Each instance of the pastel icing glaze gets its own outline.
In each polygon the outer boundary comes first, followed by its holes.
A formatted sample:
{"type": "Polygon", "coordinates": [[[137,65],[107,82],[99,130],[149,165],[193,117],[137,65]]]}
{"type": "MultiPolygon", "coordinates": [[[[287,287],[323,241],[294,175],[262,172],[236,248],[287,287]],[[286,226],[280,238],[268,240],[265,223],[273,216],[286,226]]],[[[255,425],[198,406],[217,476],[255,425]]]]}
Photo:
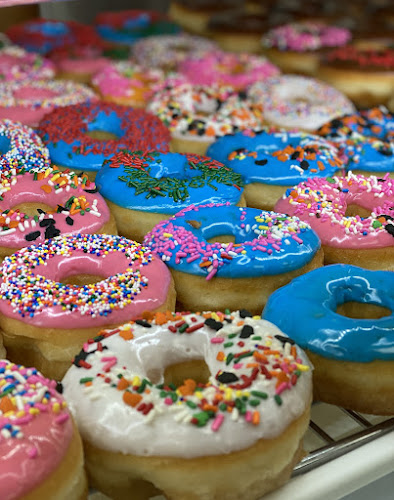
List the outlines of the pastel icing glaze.
{"type": "Polygon", "coordinates": [[[192,204],[203,205],[209,203],[218,203],[229,202],[234,205],[239,202],[241,197],[243,184],[240,175],[235,173],[229,168],[209,158],[193,154],[163,153],[152,151],[147,153],[122,151],[104,163],[95,180],[100,193],[106,198],[117,205],[128,209],[170,214],[174,214],[192,204]]]}
{"type": "Polygon", "coordinates": [[[82,84],[64,80],[28,80],[30,81],[12,82],[0,82],[0,119],[6,118],[17,121],[29,126],[37,126],[40,120],[48,113],[57,107],[66,106],[86,101],[98,99],[95,94],[89,87],[82,84]]]}
{"type": "Polygon", "coordinates": [[[174,81],[164,85],[163,89],[157,91],[148,105],[147,109],[158,116],[169,129],[173,136],[212,141],[217,137],[245,129],[260,129],[262,125],[262,103],[254,103],[243,93],[236,93],[231,87],[208,86],[196,86],[189,83],[174,81]]]}
{"type": "Polygon", "coordinates": [[[50,57],[56,66],[58,71],[81,74],[89,74],[93,76],[97,72],[101,71],[110,64],[110,60],[103,55],[104,47],[100,46],[82,45],[74,45],[70,47],[62,47],[51,52],[50,57]]]}
{"type": "Polygon", "coordinates": [[[364,169],[373,173],[394,171],[394,116],[383,107],[377,107],[365,110],[356,113],[339,117],[323,125],[317,132],[327,139],[336,143],[339,148],[343,150],[348,168],[359,169],[364,169]]]}
{"type": "Polygon", "coordinates": [[[54,65],[48,60],[42,58],[39,54],[29,53],[20,47],[14,46],[9,46],[0,49],[0,79],[3,81],[10,81],[36,79],[50,79],[54,77],[55,71],[54,65]]]}
{"type": "Polygon", "coordinates": [[[158,118],[142,110],[110,103],[98,102],[90,102],[55,110],[44,118],[40,123],[38,132],[48,148],[53,162],[59,165],[76,168],[86,171],[98,171],[108,157],[123,149],[134,150],[145,150],[156,149],[162,151],[168,151],[169,147],[170,135],[168,131],[158,118]],[[100,140],[89,137],[86,132],[100,130],[114,134],[119,139],[100,140]]]}
{"type": "Polygon", "coordinates": [[[307,410],[311,391],[311,371],[306,356],[272,324],[250,315],[246,310],[232,313],[174,314],[159,314],[156,318],[126,324],[113,331],[101,331],[92,343],[86,344],[63,379],[64,392],[84,439],[103,449],[121,453],[151,456],[174,456],[187,458],[224,454],[249,447],[261,439],[276,438],[294,420],[307,410]],[[210,374],[207,383],[198,383],[189,377],[178,388],[165,384],[164,371],[167,365],[198,359],[205,360],[210,374]],[[158,383],[152,383],[149,373],[157,372],[158,383]]]}
{"type": "Polygon", "coordinates": [[[309,225],[296,218],[273,212],[262,211],[251,208],[241,208],[235,206],[210,204],[205,206],[187,208],[169,219],[158,224],[144,239],[144,244],[151,248],[169,267],[184,272],[204,277],[208,280],[215,276],[227,278],[244,278],[285,273],[302,267],[310,262],[320,247],[320,242],[315,232],[311,230],[309,225]],[[234,235],[235,243],[208,243],[207,240],[220,235],[234,235]]]}
{"type": "Polygon", "coordinates": [[[45,169],[50,166],[49,152],[42,142],[39,136],[29,127],[7,119],[0,120],[0,168],[1,172],[24,168],[28,170],[32,168],[41,169],[45,169]]]}
{"type": "Polygon", "coordinates": [[[394,243],[394,209],[393,204],[394,182],[387,173],[382,179],[374,176],[367,177],[349,172],[346,177],[335,177],[323,179],[309,179],[292,188],[288,189],[285,195],[275,204],[275,210],[294,215],[307,222],[316,231],[323,245],[327,245],[331,247],[369,249],[387,247],[392,247],[394,243]],[[367,217],[356,216],[346,216],[346,211],[349,205],[355,205],[371,211],[371,215],[367,217]]]}
{"type": "Polygon", "coordinates": [[[99,232],[102,226],[110,220],[110,212],[102,196],[98,194],[94,183],[89,181],[86,174],[79,178],[75,173],[62,172],[55,169],[50,168],[40,171],[34,170],[26,171],[22,169],[15,173],[3,174],[0,178],[0,246],[10,248],[21,248],[33,243],[40,244],[46,239],[65,233],[92,233],[99,232]],[[30,216],[13,207],[23,203],[46,204],[53,209],[46,211],[39,209],[36,215],[30,216]]]}
{"type": "Polygon", "coordinates": [[[270,77],[278,75],[280,72],[278,68],[264,57],[244,53],[236,54],[217,51],[207,53],[199,57],[191,57],[184,60],[179,66],[179,70],[193,85],[209,85],[216,84],[228,86],[241,90],[245,89],[250,85],[258,81],[270,77]]]}
{"type": "Polygon", "coordinates": [[[56,470],[65,456],[73,434],[73,426],[65,401],[56,389],[56,382],[45,378],[34,368],[26,368],[4,359],[0,359],[0,468],[1,496],[2,500],[15,500],[23,498],[44,481],[56,470]]]}
{"type": "Polygon", "coordinates": [[[241,175],[245,183],[260,183],[287,186],[291,186],[311,177],[324,177],[328,175],[332,175],[342,168],[343,162],[336,147],[329,142],[315,135],[296,132],[276,131],[267,131],[263,130],[258,132],[250,131],[244,131],[222,137],[209,146],[206,155],[226,165],[241,175]]]}
{"type": "Polygon", "coordinates": [[[1,285],[0,313],[7,316],[37,327],[52,328],[72,328],[99,327],[122,323],[141,314],[145,311],[155,309],[164,304],[171,281],[170,274],[163,263],[148,250],[137,243],[118,236],[92,234],[59,235],[39,245],[27,247],[4,259],[1,269],[1,285]],[[80,273],[102,276],[102,280],[94,284],[82,285],[70,285],[60,282],[66,277],[80,273]]]}
{"type": "Polygon", "coordinates": [[[270,296],[263,312],[263,318],[274,323],[303,348],[330,359],[365,363],[377,360],[394,360],[394,290],[393,285],[394,273],[389,271],[372,271],[345,264],[336,264],[319,268],[296,278],[289,284],[277,290],[270,296]],[[336,312],[337,307],[349,301],[354,301],[363,304],[372,304],[390,309],[391,315],[376,319],[356,319],[340,315],[336,312]]]}
{"type": "Polygon", "coordinates": [[[264,103],[264,118],[273,125],[292,129],[296,128],[312,132],[328,121],[336,117],[355,112],[354,106],[349,99],[336,89],[315,79],[296,75],[286,75],[275,77],[253,84],[247,93],[254,102],[264,103]]]}
{"type": "Polygon", "coordinates": [[[273,47],[282,51],[290,51],[301,52],[318,50],[322,48],[343,46],[351,40],[351,33],[348,29],[340,27],[327,25],[322,23],[306,21],[306,22],[291,23],[276,27],[270,30],[262,37],[262,46],[269,48],[273,47]]]}

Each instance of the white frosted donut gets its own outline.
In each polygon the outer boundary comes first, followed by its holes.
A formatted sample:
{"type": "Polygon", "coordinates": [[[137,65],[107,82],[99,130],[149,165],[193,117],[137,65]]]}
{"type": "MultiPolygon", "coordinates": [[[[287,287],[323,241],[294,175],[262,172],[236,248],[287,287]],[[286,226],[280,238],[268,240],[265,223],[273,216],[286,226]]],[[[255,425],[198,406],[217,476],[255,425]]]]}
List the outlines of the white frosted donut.
{"type": "MultiPolygon", "coordinates": [[[[272,324],[241,310],[237,312],[192,314],[160,313],[113,330],[104,330],[92,341],[86,344],[63,379],[64,393],[79,426],[87,451],[87,466],[93,478],[93,486],[118,499],[121,486],[104,486],[115,457],[123,462],[122,472],[130,478],[150,481],[169,498],[219,498],[242,498],[242,493],[260,484],[250,498],[257,498],[268,491],[267,470],[264,465],[272,447],[286,435],[285,452],[271,464],[276,473],[281,472],[293,459],[306,426],[311,392],[311,372],[306,356],[272,324]],[[226,474],[226,490],[222,491],[216,475],[231,471],[234,466],[241,466],[244,472],[242,481],[226,474]],[[206,458],[217,460],[217,470],[214,475],[205,473],[206,458]],[[288,436],[287,431],[306,417],[302,430],[288,436]],[[168,479],[181,473],[183,480],[170,485],[168,479]],[[190,368],[197,359],[199,364],[197,376],[190,368]],[[158,460],[166,463],[164,469],[155,466],[158,460]],[[226,496],[235,488],[239,495],[226,496]],[[248,467],[249,458],[253,465],[248,467]],[[204,367],[207,373],[204,381],[204,367]]],[[[133,486],[125,482],[123,494],[133,486]]]]}

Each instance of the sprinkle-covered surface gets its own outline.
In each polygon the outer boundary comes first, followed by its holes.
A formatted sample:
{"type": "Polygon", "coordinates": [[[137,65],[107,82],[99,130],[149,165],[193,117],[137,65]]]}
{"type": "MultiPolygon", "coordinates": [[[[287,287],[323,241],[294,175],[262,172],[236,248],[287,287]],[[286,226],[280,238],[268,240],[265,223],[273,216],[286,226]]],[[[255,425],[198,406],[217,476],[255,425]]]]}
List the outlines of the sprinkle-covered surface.
{"type": "Polygon", "coordinates": [[[394,246],[394,180],[389,178],[389,173],[382,178],[373,176],[367,177],[349,172],[346,177],[329,177],[325,179],[310,179],[288,190],[282,199],[277,202],[274,209],[296,216],[305,221],[317,232],[323,244],[332,247],[368,249],[394,246]],[[371,211],[371,216],[362,217],[358,215],[350,216],[345,215],[349,205],[355,205],[371,211]]]}
{"type": "Polygon", "coordinates": [[[357,168],[367,170],[373,173],[394,171],[394,116],[383,107],[376,107],[371,109],[365,110],[352,114],[339,117],[323,125],[317,132],[327,139],[334,142],[344,152],[346,163],[348,168],[353,169],[357,168]]]}
{"type": "Polygon", "coordinates": [[[309,225],[296,218],[273,212],[262,211],[251,208],[242,208],[234,206],[209,204],[205,206],[189,207],[167,220],[160,223],[149,233],[145,236],[144,244],[150,247],[169,267],[184,272],[205,277],[208,281],[216,276],[227,278],[244,278],[285,273],[302,267],[310,262],[320,247],[320,242],[315,232],[311,230],[309,225]],[[207,240],[220,235],[232,235],[236,238],[234,243],[207,242],[207,240]]]}
{"type": "Polygon", "coordinates": [[[41,169],[46,169],[50,164],[49,151],[43,144],[39,136],[30,128],[20,123],[14,122],[8,119],[0,120],[0,168],[3,173],[10,170],[20,169],[24,169],[28,170],[32,168],[41,169]]]}
{"type": "Polygon", "coordinates": [[[229,202],[234,205],[239,202],[242,192],[243,183],[240,175],[236,173],[230,168],[210,158],[191,154],[148,152],[136,151],[132,152],[124,150],[106,161],[98,173],[95,180],[101,194],[107,199],[119,206],[130,209],[136,210],[170,214],[174,214],[192,204],[200,204],[229,202]]]}
{"type": "Polygon", "coordinates": [[[314,79],[296,75],[287,75],[280,77],[271,78],[263,82],[257,82],[250,88],[248,95],[253,102],[262,103],[264,107],[264,118],[271,124],[292,129],[297,128],[312,132],[333,118],[354,112],[355,108],[349,99],[336,89],[324,83],[314,79]]]}
{"type": "Polygon", "coordinates": [[[148,150],[155,149],[166,152],[169,147],[170,134],[167,129],[158,118],[141,109],[135,109],[111,103],[99,102],[92,102],[79,104],[58,109],[47,115],[40,123],[38,132],[49,149],[52,161],[59,165],[78,168],[87,171],[98,171],[104,161],[110,156],[123,149],[134,150],[148,150]],[[99,130],[114,134],[118,139],[99,140],[89,136],[87,132],[99,130]]]}
{"type": "Polygon", "coordinates": [[[289,284],[277,290],[270,296],[263,312],[263,318],[273,322],[296,342],[300,346],[324,357],[336,360],[367,363],[376,360],[392,361],[394,357],[394,298],[393,275],[392,271],[373,271],[343,264],[336,264],[319,268],[296,278],[289,284]],[[366,305],[371,304],[389,309],[392,314],[376,319],[359,319],[337,314],[337,307],[348,301],[366,305]]]}
{"type": "Polygon", "coordinates": [[[394,69],[394,48],[389,47],[382,49],[362,49],[352,46],[347,46],[330,51],[324,58],[323,64],[340,68],[344,68],[364,71],[381,72],[387,72],[389,77],[394,69]]]}
{"type": "Polygon", "coordinates": [[[253,103],[244,92],[236,92],[228,87],[206,86],[195,86],[189,83],[183,83],[175,81],[174,83],[169,82],[162,90],[157,91],[148,106],[148,110],[156,114],[169,129],[174,137],[211,141],[216,137],[246,129],[260,129],[262,124],[262,102],[253,103]]]}
{"type": "Polygon", "coordinates": [[[258,132],[245,131],[219,138],[216,142],[210,145],[207,151],[207,155],[226,165],[241,175],[245,183],[259,183],[288,186],[296,184],[307,178],[316,177],[323,177],[335,174],[343,165],[338,149],[331,143],[315,135],[295,132],[275,131],[262,130],[258,132]]]}
{"type": "Polygon", "coordinates": [[[268,48],[275,48],[284,51],[293,51],[298,52],[313,51],[329,47],[336,47],[344,45],[350,41],[351,37],[351,32],[347,29],[340,27],[332,26],[322,23],[306,21],[304,22],[291,23],[276,27],[268,31],[262,38],[262,46],[268,48]]]}
{"type": "Polygon", "coordinates": [[[57,236],[48,240],[44,244],[27,247],[4,259],[1,269],[1,289],[0,312],[4,315],[35,326],[50,328],[80,328],[118,324],[139,315],[144,311],[155,309],[164,303],[170,283],[170,274],[160,259],[154,257],[150,251],[137,243],[118,236],[91,234],[57,236]],[[103,276],[102,280],[94,284],[80,285],[71,285],[61,282],[65,277],[79,273],[103,276]]]}
{"type": "Polygon", "coordinates": [[[236,312],[192,314],[174,313],[160,313],[153,317],[126,324],[114,331],[103,331],[93,340],[86,344],[63,380],[64,392],[84,438],[102,449],[139,455],[192,457],[223,454],[246,448],[262,438],[275,438],[294,420],[305,411],[309,403],[311,387],[311,370],[304,354],[272,324],[241,310],[236,312]],[[165,381],[164,372],[168,365],[197,359],[203,360],[209,369],[209,379],[204,383],[188,377],[179,387],[165,381]],[[157,382],[152,382],[150,375],[154,371],[157,382]]]}
{"type": "Polygon", "coordinates": [[[28,245],[41,243],[45,240],[64,233],[90,233],[99,232],[101,227],[110,220],[110,212],[101,195],[97,193],[97,189],[94,183],[89,180],[86,174],[79,176],[72,172],[63,172],[50,168],[38,170],[34,169],[27,171],[23,169],[9,171],[0,175],[0,247],[15,248],[21,248],[28,245]],[[47,211],[38,208],[36,215],[31,216],[13,208],[22,203],[42,204],[53,208],[47,211]]]}
{"type": "Polygon", "coordinates": [[[15,46],[9,46],[0,49],[0,81],[15,81],[35,79],[50,79],[54,77],[55,71],[54,65],[48,60],[43,58],[38,54],[30,53],[24,50],[23,48],[15,46]]]}
{"type": "Polygon", "coordinates": [[[55,382],[45,378],[34,368],[26,368],[0,358],[0,468],[1,496],[2,500],[14,500],[22,498],[28,494],[51,474],[58,466],[66,453],[73,431],[71,419],[65,401],[56,389],[60,387],[55,382]]]}
{"type": "Polygon", "coordinates": [[[167,71],[172,70],[176,70],[181,62],[190,57],[200,56],[218,48],[214,42],[202,37],[186,34],[180,34],[178,35],[163,35],[151,36],[135,43],[133,47],[133,55],[140,64],[148,68],[159,68],[167,71]]]}
{"type": "Polygon", "coordinates": [[[36,126],[43,116],[51,111],[55,108],[97,99],[95,93],[88,87],[82,84],[64,80],[30,80],[32,81],[14,82],[0,82],[0,119],[7,118],[15,120],[31,126],[36,126]]]}

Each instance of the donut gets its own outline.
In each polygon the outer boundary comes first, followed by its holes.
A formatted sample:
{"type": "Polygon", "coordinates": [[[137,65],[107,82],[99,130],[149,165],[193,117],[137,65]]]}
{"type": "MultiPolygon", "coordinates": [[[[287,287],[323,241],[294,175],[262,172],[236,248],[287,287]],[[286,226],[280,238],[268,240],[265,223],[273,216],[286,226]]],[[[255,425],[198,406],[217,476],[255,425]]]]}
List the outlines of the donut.
{"type": "Polygon", "coordinates": [[[156,116],[139,109],[135,109],[111,103],[97,102],[89,102],[80,104],[59,108],[46,115],[39,125],[38,131],[49,150],[52,162],[59,166],[87,172],[93,179],[105,159],[122,149],[139,150],[148,150],[155,149],[167,152],[170,135],[167,129],[156,116]]]}
{"type": "Polygon", "coordinates": [[[276,203],[275,210],[294,215],[307,222],[316,232],[321,240],[326,264],[339,263],[351,264],[355,263],[367,269],[388,270],[394,270],[394,226],[393,222],[394,218],[393,196],[394,192],[394,182],[387,173],[382,179],[374,176],[367,177],[349,172],[346,177],[329,177],[325,179],[310,179],[288,190],[285,196],[276,203]]]}
{"type": "Polygon", "coordinates": [[[393,385],[394,375],[392,366],[393,358],[394,305],[393,280],[393,273],[388,271],[373,271],[346,264],[336,264],[317,269],[295,279],[289,284],[273,293],[269,299],[263,313],[264,318],[274,323],[306,351],[314,366],[313,380],[315,399],[370,414],[390,415],[394,413],[393,385]]]}
{"type": "Polygon", "coordinates": [[[164,81],[164,74],[162,70],[158,69],[148,69],[129,61],[121,61],[108,64],[100,71],[96,73],[92,81],[94,87],[105,101],[128,106],[139,107],[145,107],[156,86],[164,81]]]}
{"type": "Polygon", "coordinates": [[[288,480],[292,468],[300,457],[301,439],[308,426],[311,391],[311,371],[306,356],[273,325],[243,310],[232,313],[174,314],[158,314],[153,318],[126,324],[114,331],[103,330],[90,344],[86,344],[63,379],[64,393],[81,430],[85,447],[88,472],[93,486],[114,498],[127,498],[139,486],[147,498],[162,493],[168,498],[203,498],[207,500],[222,498],[246,498],[255,500],[288,480]],[[238,475],[242,469],[242,482],[238,475]]]}
{"type": "Polygon", "coordinates": [[[30,128],[18,122],[14,122],[8,119],[0,120],[0,170],[3,174],[8,171],[22,168],[28,170],[34,167],[38,169],[46,169],[50,164],[49,153],[48,149],[44,146],[39,136],[30,128]]]}
{"type": "Polygon", "coordinates": [[[235,204],[244,205],[241,176],[222,164],[209,158],[190,154],[147,152],[129,152],[124,150],[105,162],[95,178],[99,191],[106,200],[116,220],[120,233],[130,239],[141,241],[147,232],[151,231],[156,224],[192,204],[196,205],[228,202],[235,204]]]}
{"type": "Polygon", "coordinates": [[[6,32],[11,41],[29,51],[36,52],[44,55],[58,47],[67,46],[71,46],[75,44],[96,44],[100,40],[93,27],[74,21],[63,21],[35,18],[21,23],[12,25],[6,32]]]}
{"type": "Polygon", "coordinates": [[[390,172],[390,176],[394,177],[394,116],[381,106],[336,118],[320,127],[317,132],[328,140],[333,141],[345,156],[347,168],[356,173],[360,173],[364,175],[376,175],[381,173],[390,172]]]}
{"type": "Polygon", "coordinates": [[[100,328],[115,326],[142,314],[146,310],[172,309],[174,305],[174,295],[171,277],[165,265],[149,251],[137,243],[118,236],[97,234],[68,234],[52,238],[39,245],[26,247],[3,260],[1,271],[0,326],[4,335],[4,342],[9,358],[18,362],[24,358],[48,376],[59,379],[63,376],[71,362],[72,357],[77,353],[88,338],[94,337],[100,328]]]}
{"type": "Polygon", "coordinates": [[[3,338],[1,334],[0,335],[0,359],[4,359],[6,356],[6,352],[3,343],[3,338]]]}
{"type": "Polygon", "coordinates": [[[39,54],[29,53],[21,47],[13,46],[8,46],[0,49],[0,81],[19,81],[35,79],[50,79],[54,77],[55,71],[54,65],[47,59],[42,58],[39,54]]]}
{"type": "Polygon", "coordinates": [[[261,41],[264,54],[276,64],[280,67],[282,71],[289,73],[301,73],[311,75],[317,74],[319,65],[319,61],[322,51],[328,48],[342,46],[348,43],[351,38],[351,33],[348,29],[336,26],[332,26],[321,22],[306,21],[304,22],[294,22],[274,27],[264,34],[261,41]]]}
{"type": "Polygon", "coordinates": [[[394,89],[394,49],[389,47],[371,48],[360,48],[352,46],[337,49],[328,53],[321,62],[319,68],[319,77],[323,80],[336,87],[347,96],[359,107],[370,107],[382,104],[386,104],[392,98],[394,89]]]}
{"type": "Polygon", "coordinates": [[[285,193],[287,189],[307,178],[324,177],[337,173],[343,167],[343,162],[336,147],[329,142],[315,135],[296,132],[262,130],[258,132],[246,131],[222,137],[209,146],[206,155],[226,165],[242,176],[245,186],[244,191],[247,206],[267,210],[273,210],[276,201],[285,193]]]}
{"type": "Polygon", "coordinates": [[[254,83],[279,74],[278,68],[268,61],[266,58],[245,53],[236,54],[219,51],[214,51],[198,57],[192,57],[185,60],[180,64],[179,69],[180,73],[189,81],[194,85],[223,85],[231,87],[237,90],[244,90],[250,85],[254,83]]]}
{"type": "Polygon", "coordinates": [[[323,258],[318,237],[305,222],[278,213],[261,211],[257,209],[215,204],[209,204],[204,206],[190,206],[169,219],[158,224],[144,239],[144,243],[164,261],[170,269],[174,279],[178,302],[184,310],[199,311],[208,309],[223,310],[227,307],[233,310],[247,306],[253,314],[260,314],[269,294],[278,287],[288,282],[294,277],[322,264],[323,258]]]}
{"type": "Polygon", "coordinates": [[[208,146],[218,137],[246,129],[260,129],[262,124],[262,106],[258,103],[254,104],[243,92],[236,93],[230,87],[208,86],[196,86],[189,83],[175,82],[170,81],[162,89],[157,91],[147,107],[148,111],[158,116],[171,132],[171,149],[176,152],[184,153],[192,153],[204,155],[208,146]]]}
{"type": "Polygon", "coordinates": [[[263,115],[266,122],[272,125],[288,129],[299,129],[308,132],[312,132],[328,121],[336,117],[355,112],[354,106],[342,93],[330,86],[316,79],[295,75],[285,75],[280,77],[271,78],[262,82],[258,82],[251,86],[248,92],[248,96],[252,101],[263,104],[264,111],[263,115]]]}
{"type": "Polygon", "coordinates": [[[140,65],[150,69],[161,69],[165,71],[172,71],[177,70],[179,64],[187,58],[202,55],[213,50],[217,50],[217,46],[214,42],[202,37],[188,34],[180,34],[178,35],[162,35],[150,36],[135,43],[132,48],[133,56],[140,65]]]}
{"type": "Polygon", "coordinates": [[[85,85],[63,80],[49,81],[51,80],[30,80],[32,81],[10,82],[0,82],[0,119],[6,118],[17,121],[29,126],[35,127],[44,116],[55,108],[97,99],[95,93],[85,85]]]}
{"type": "Polygon", "coordinates": [[[5,359],[0,359],[0,475],[2,500],[9,500],[43,498],[53,498],[64,500],[69,498],[86,499],[88,487],[84,466],[84,460],[81,439],[63,397],[59,393],[61,385],[46,378],[34,368],[29,368],[15,364],[5,359]]]}
{"type": "Polygon", "coordinates": [[[39,171],[33,169],[29,171],[22,170],[4,173],[0,177],[0,261],[6,255],[10,255],[21,248],[33,244],[41,244],[46,239],[65,233],[100,233],[117,234],[116,224],[104,200],[93,183],[89,181],[86,174],[79,178],[73,171],[69,173],[49,168],[39,171]]]}

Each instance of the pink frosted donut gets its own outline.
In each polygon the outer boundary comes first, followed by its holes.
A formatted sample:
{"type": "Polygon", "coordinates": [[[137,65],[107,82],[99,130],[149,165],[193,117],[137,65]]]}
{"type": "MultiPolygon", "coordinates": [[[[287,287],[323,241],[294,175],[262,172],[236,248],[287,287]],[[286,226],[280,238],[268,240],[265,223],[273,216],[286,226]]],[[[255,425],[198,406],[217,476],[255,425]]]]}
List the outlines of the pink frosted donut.
{"type": "Polygon", "coordinates": [[[37,126],[39,121],[49,112],[58,107],[84,102],[88,100],[95,100],[96,96],[94,92],[86,86],[69,81],[61,81],[63,80],[52,81],[36,80],[38,81],[18,82],[0,82],[0,119],[7,118],[31,126],[37,126]]]}
{"type": "Polygon", "coordinates": [[[55,71],[53,63],[37,54],[29,52],[20,47],[14,46],[10,46],[0,49],[0,81],[17,81],[37,79],[50,79],[54,77],[55,71]]]}
{"type": "Polygon", "coordinates": [[[238,90],[242,90],[257,81],[265,79],[279,74],[279,69],[264,57],[243,53],[238,54],[218,51],[207,53],[197,58],[185,59],[180,65],[179,70],[193,85],[211,85],[216,84],[230,86],[238,90]]]}
{"type": "Polygon", "coordinates": [[[0,359],[0,479],[2,500],[12,500],[32,498],[55,498],[62,500],[69,498],[82,499],[87,487],[86,477],[84,472],[82,446],[79,436],[63,398],[59,393],[62,385],[57,385],[55,381],[44,378],[35,368],[26,368],[4,359],[0,359]]]}
{"type": "Polygon", "coordinates": [[[70,47],[61,47],[51,52],[49,56],[52,61],[56,66],[58,72],[63,74],[81,76],[88,83],[91,77],[110,63],[110,61],[107,57],[103,56],[103,47],[90,45],[74,45],[70,47]]]}
{"type": "Polygon", "coordinates": [[[314,178],[299,184],[293,188],[287,190],[286,195],[275,204],[275,210],[295,216],[308,223],[317,233],[322,243],[326,264],[337,263],[355,264],[371,269],[394,270],[394,180],[389,178],[389,173],[382,178],[373,176],[367,177],[349,172],[346,177],[329,177],[325,179],[314,178]]]}

